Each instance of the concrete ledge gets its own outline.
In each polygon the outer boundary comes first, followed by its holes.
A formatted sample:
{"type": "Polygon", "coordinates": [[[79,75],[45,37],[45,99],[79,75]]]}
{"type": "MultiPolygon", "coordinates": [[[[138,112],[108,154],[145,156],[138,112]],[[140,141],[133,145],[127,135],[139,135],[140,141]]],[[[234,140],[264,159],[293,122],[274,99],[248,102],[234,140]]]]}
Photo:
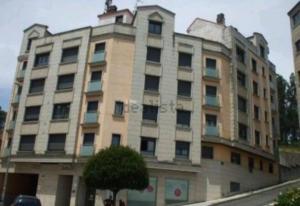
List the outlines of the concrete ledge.
{"type": "Polygon", "coordinates": [[[296,179],[296,180],[289,181],[276,185],[268,187],[254,191],[252,191],[236,195],[220,199],[208,201],[200,203],[194,203],[186,204],[186,206],[210,206],[228,202],[241,199],[243,198],[250,197],[250,196],[262,193],[276,189],[286,186],[290,185],[291,184],[300,183],[300,179],[296,179]]]}

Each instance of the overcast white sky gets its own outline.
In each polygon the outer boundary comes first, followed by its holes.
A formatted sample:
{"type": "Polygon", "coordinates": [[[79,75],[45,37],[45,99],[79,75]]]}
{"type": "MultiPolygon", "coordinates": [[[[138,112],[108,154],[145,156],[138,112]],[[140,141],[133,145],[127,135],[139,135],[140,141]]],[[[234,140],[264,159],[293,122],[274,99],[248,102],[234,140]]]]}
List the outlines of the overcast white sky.
{"type": "MultiPolygon", "coordinates": [[[[216,15],[221,12],[225,13],[226,24],[235,26],[246,36],[250,36],[254,31],[262,33],[269,42],[270,52],[270,60],[274,62],[277,68],[277,72],[288,78],[294,67],[293,62],[289,21],[287,13],[299,0],[142,0],[142,5],[157,4],[176,13],[176,31],[184,33],[191,22],[197,17],[215,21],[216,15]]],[[[23,30],[34,23],[48,24],[50,32],[54,33],[90,25],[93,26],[97,25],[97,15],[103,12],[105,0],[0,0],[0,107],[7,109],[9,98],[9,94],[11,91],[23,30]]],[[[133,9],[135,5],[136,0],[113,0],[119,9],[126,8],[133,9]]]]}

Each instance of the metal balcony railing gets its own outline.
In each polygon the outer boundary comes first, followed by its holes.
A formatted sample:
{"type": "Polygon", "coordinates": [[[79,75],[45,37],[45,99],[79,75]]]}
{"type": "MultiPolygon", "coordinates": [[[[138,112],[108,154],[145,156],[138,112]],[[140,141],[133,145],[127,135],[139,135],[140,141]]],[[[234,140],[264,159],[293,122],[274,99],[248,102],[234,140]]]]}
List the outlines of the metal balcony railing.
{"type": "Polygon", "coordinates": [[[80,156],[85,156],[83,157],[87,156],[91,156],[94,155],[95,150],[95,146],[93,145],[82,145],[80,149],[80,156]]]}
{"type": "Polygon", "coordinates": [[[98,112],[87,112],[85,113],[84,122],[86,124],[93,124],[98,123],[98,112]]]}

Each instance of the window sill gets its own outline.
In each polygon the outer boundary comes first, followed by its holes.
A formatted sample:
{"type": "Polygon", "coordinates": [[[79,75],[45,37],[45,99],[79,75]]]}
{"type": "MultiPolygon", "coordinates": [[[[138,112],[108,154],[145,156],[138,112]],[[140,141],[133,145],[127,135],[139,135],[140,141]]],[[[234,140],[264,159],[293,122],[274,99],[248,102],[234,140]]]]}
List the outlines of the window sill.
{"type": "Polygon", "coordinates": [[[143,157],[147,159],[156,160],[157,160],[157,157],[153,154],[152,154],[145,152],[141,152],[143,151],[140,152],[143,157]]]}
{"type": "Polygon", "coordinates": [[[190,159],[187,157],[176,157],[172,160],[174,160],[174,162],[181,163],[186,163],[191,164],[192,163],[190,159]]]}
{"type": "Polygon", "coordinates": [[[162,63],[153,61],[147,60],[146,59],[146,64],[148,64],[156,66],[161,66],[161,64],[162,63]]]}
{"type": "Polygon", "coordinates": [[[158,126],[157,122],[149,120],[142,120],[142,125],[145,126],[157,127],[158,126]]]}
{"type": "Polygon", "coordinates": [[[116,114],[112,114],[113,118],[120,119],[124,119],[125,117],[123,113],[122,115],[116,114]]]}
{"type": "Polygon", "coordinates": [[[144,93],[147,94],[155,96],[159,96],[159,91],[151,90],[144,90],[144,93]]]}
{"type": "Polygon", "coordinates": [[[194,70],[190,67],[188,67],[178,66],[178,70],[182,71],[191,72],[194,70]]]}
{"type": "Polygon", "coordinates": [[[184,131],[191,131],[192,130],[190,126],[176,125],[176,129],[184,131]]]}
{"type": "Polygon", "coordinates": [[[70,89],[64,89],[56,90],[55,93],[59,93],[72,92],[73,90],[73,88],[68,88],[70,89]]]}
{"type": "Polygon", "coordinates": [[[186,100],[191,101],[192,99],[192,97],[190,96],[177,95],[177,99],[186,100]]]}
{"type": "Polygon", "coordinates": [[[45,69],[49,67],[49,65],[43,65],[41,66],[35,66],[31,69],[34,70],[45,69]]]}
{"type": "Polygon", "coordinates": [[[58,65],[62,66],[63,65],[76,64],[78,63],[78,60],[76,60],[72,61],[60,62],[60,64],[58,65]]]}
{"type": "Polygon", "coordinates": [[[28,93],[28,97],[35,96],[40,96],[44,95],[44,92],[36,92],[34,93],[28,93]]]}
{"type": "Polygon", "coordinates": [[[53,119],[49,122],[54,123],[65,122],[69,122],[69,119],[53,119]]]}
{"type": "Polygon", "coordinates": [[[37,124],[40,122],[37,120],[35,121],[23,121],[23,125],[29,125],[33,124],[37,124]]]}

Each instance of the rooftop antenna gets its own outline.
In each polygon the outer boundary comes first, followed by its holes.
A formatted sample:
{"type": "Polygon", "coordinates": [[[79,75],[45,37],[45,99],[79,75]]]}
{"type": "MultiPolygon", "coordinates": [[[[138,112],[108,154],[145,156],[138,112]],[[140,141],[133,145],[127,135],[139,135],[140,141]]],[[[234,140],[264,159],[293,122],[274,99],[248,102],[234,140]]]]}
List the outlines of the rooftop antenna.
{"type": "Polygon", "coordinates": [[[107,13],[112,5],[112,0],[106,0],[105,5],[105,13],[107,13]]]}

